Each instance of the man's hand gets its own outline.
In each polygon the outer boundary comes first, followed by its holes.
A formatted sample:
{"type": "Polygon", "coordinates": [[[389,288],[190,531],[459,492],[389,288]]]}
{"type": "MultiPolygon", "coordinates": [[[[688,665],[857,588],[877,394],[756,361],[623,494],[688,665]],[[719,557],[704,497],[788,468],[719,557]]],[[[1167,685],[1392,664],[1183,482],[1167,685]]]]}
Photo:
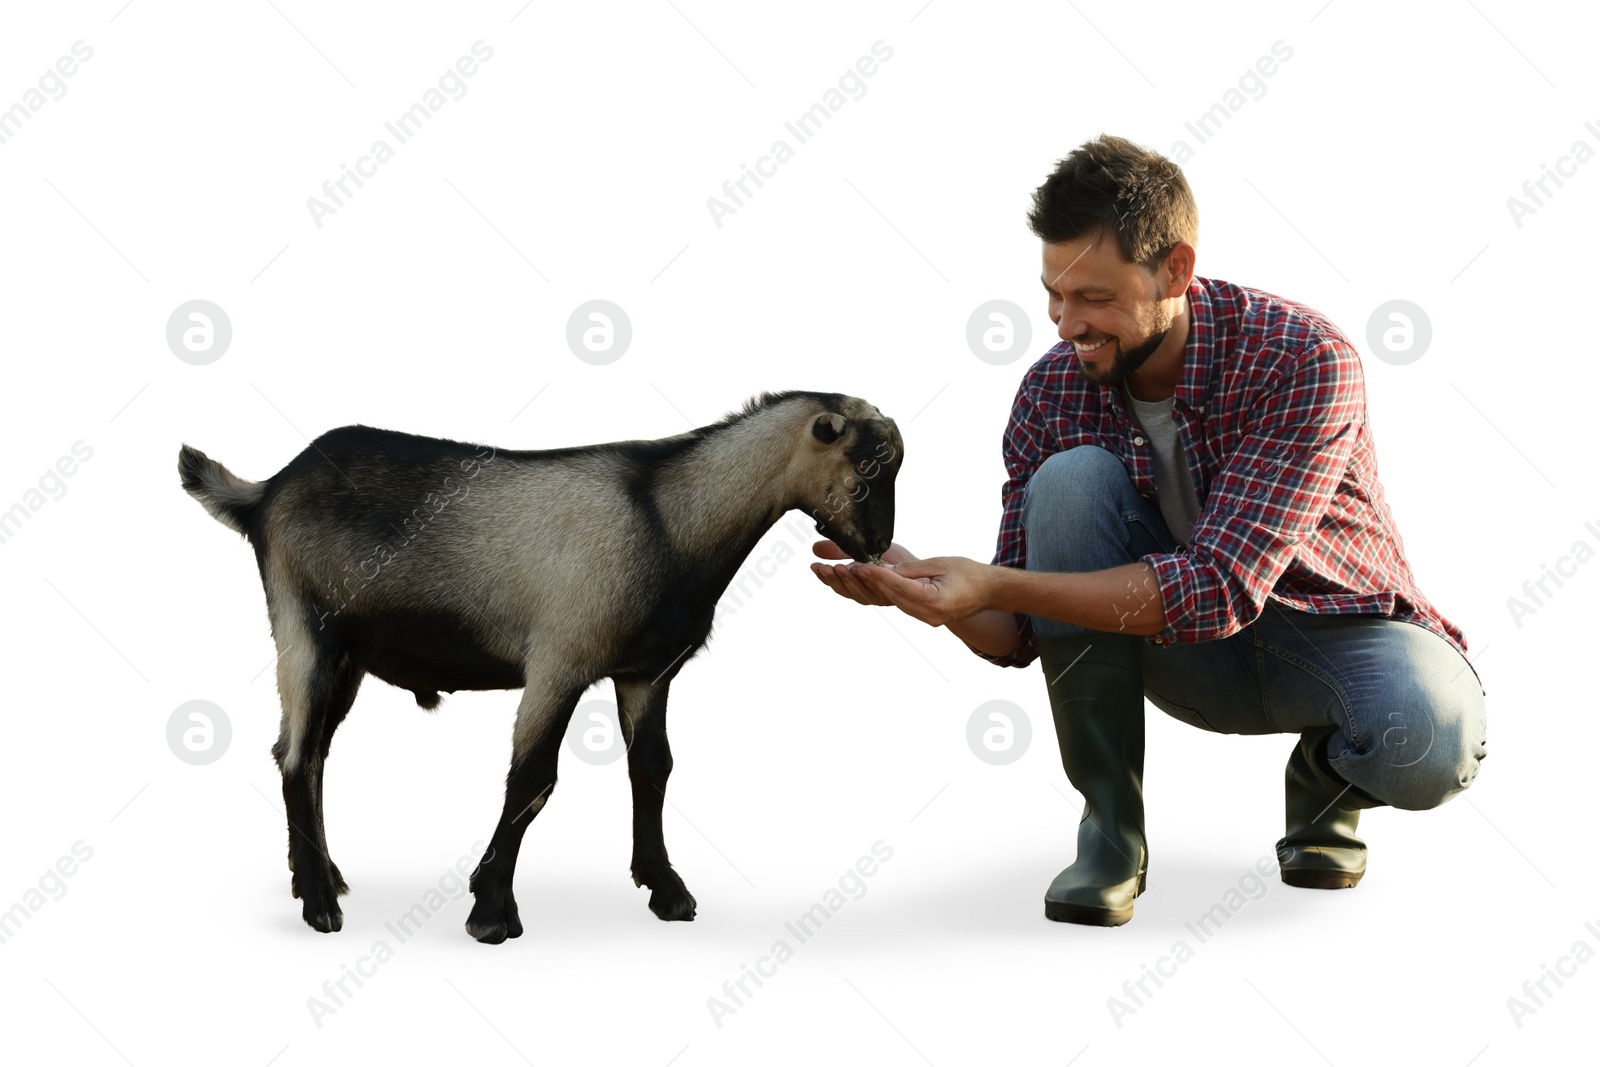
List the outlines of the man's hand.
{"type": "MultiPolygon", "coordinates": [[[[880,606],[890,606],[892,602],[864,585],[853,570],[873,566],[869,564],[856,564],[833,540],[822,540],[814,543],[812,547],[815,554],[828,560],[844,560],[844,564],[813,563],[810,568],[820,579],[837,593],[859,603],[880,606]]],[[[898,543],[892,543],[890,548],[882,554],[883,563],[891,565],[914,562],[918,559],[898,543]]]]}
{"type": "MultiPolygon", "coordinates": [[[[989,566],[963,557],[938,557],[920,561],[896,544],[883,557],[885,566],[856,563],[833,565],[813,563],[813,572],[836,592],[864,604],[895,607],[934,627],[971,616],[987,608],[989,566]]],[[[830,540],[814,544],[816,554],[832,559],[848,558],[830,540]]]]}
{"type": "MultiPolygon", "coordinates": [[[[1020,634],[1020,617],[1026,615],[1069,622],[1094,630],[1156,636],[1169,628],[1154,566],[1143,560],[1095,572],[1036,572],[986,564],[963,557],[936,557],[920,561],[896,543],[883,556],[886,565],[813,562],[811,571],[838,594],[863,604],[894,607],[931,626],[945,626],[970,647],[994,657],[1014,653],[1020,634]]],[[[812,549],[826,560],[849,560],[833,541],[815,542],[812,549]]]]}
{"type": "Polygon", "coordinates": [[[900,564],[891,568],[857,564],[852,566],[863,585],[904,612],[931,626],[942,626],[974,615],[988,608],[991,566],[957,555],[953,557],[937,557],[900,564]]]}

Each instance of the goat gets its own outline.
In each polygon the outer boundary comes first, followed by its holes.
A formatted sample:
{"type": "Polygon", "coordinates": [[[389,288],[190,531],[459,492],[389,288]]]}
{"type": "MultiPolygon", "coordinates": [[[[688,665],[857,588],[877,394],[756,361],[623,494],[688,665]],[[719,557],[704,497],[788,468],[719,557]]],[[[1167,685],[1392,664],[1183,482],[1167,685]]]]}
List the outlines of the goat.
{"type": "Polygon", "coordinates": [[[367,673],[411,692],[425,710],[438,706],[440,692],[521,688],[502,815],[469,885],[475,898],[465,929],[480,942],[498,943],[522,933],[512,883],[522,837],[554,789],[560,744],[577,701],[590,686],[608,677],[614,683],[633,794],[634,884],[650,888],[649,908],[662,920],[693,920],[697,903],[669,862],[662,831],[663,794],[672,765],[665,720],[669,685],[708,638],[717,601],[761,536],[792,508],[810,512],[818,529],[859,562],[890,547],[903,444],[896,423],[864,400],[836,393],[791,390],[761,395],[719,421],[672,437],[515,452],[355,425],[326,432],[265,482],[246,482],[186,443],[178,456],[182,486],[217,520],[247,538],[255,551],[275,644],[282,719],[273,754],[280,770],[288,824],[291,889],[309,926],[325,933],[342,928],[338,898],[349,888],[328,855],[322,808],[322,776],[331,741],[367,673]]]}

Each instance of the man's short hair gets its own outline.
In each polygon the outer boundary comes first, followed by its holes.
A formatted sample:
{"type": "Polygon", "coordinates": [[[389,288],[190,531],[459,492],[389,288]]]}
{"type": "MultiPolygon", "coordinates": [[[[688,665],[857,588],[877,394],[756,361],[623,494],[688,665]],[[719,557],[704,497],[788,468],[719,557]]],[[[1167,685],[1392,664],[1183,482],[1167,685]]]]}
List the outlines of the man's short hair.
{"type": "Polygon", "coordinates": [[[1027,219],[1033,232],[1048,244],[1069,241],[1090,235],[1115,233],[1122,258],[1153,273],[1179,241],[1198,243],[1198,213],[1194,198],[1180,168],[1160,154],[1120,137],[1103,134],[1073,150],[1033,194],[1033,207],[1027,219]]]}

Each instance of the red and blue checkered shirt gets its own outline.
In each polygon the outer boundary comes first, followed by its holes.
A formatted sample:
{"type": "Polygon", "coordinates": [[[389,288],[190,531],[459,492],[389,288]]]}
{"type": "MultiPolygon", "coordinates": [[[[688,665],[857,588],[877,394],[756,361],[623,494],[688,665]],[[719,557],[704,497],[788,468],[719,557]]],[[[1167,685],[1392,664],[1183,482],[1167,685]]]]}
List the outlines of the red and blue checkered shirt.
{"type": "MultiPolygon", "coordinates": [[[[1358,352],[1319,311],[1266,292],[1195,276],[1188,291],[1190,323],[1172,412],[1202,509],[1186,543],[1175,552],[1144,555],[1155,571],[1168,625],[1151,643],[1214,641],[1229,637],[1255,622],[1268,598],[1291,609],[1320,614],[1377,615],[1421,625],[1443,637],[1465,656],[1466,638],[1418,590],[1381,487],[1358,352]]],[[[1003,516],[993,564],[1024,569],[1027,548],[1022,520],[1024,486],[1051,454],[1085,444],[1099,445],[1120,459],[1141,495],[1155,500],[1153,445],[1130,419],[1118,389],[1088,381],[1069,342],[1062,342],[1031,366],[1020,385],[1001,447],[1008,476],[1002,487],[1003,516]]],[[[1008,656],[979,655],[1001,666],[1027,666],[1037,655],[1030,615],[1018,613],[1019,643],[1008,656]]]]}

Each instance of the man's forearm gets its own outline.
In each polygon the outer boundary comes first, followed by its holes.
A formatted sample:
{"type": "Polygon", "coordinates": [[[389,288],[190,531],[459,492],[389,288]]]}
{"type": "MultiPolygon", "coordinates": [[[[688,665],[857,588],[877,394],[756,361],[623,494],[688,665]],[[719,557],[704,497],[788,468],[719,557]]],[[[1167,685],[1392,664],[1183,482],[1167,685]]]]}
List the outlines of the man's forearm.
{"type": "MultiPolygon", "coordinates": [[[[1087,627],[1094,630],[1142,635],[1158,634],[1168,627],[1154,569],[1147,563],[1140,561],[1096,572],[1042,572],[994,566],[989,607],[1003,614],[1017,612],[1087,627]]],[[[1000,636],[998,623],[992,617],[976,626],[975,633],[996,644],[1000,636]]],[[[968,643],[994,655],[1005,655],[1012,646],[995,650],[965,636],[952,624],[948,626],[968,643]]],[[[965,624],[991,616],[997,612],[981,612],[959,622],[965,624]]],[[[1014,618],[1010,622],[1013,645],[1016,633],[1014,618]]]]}

